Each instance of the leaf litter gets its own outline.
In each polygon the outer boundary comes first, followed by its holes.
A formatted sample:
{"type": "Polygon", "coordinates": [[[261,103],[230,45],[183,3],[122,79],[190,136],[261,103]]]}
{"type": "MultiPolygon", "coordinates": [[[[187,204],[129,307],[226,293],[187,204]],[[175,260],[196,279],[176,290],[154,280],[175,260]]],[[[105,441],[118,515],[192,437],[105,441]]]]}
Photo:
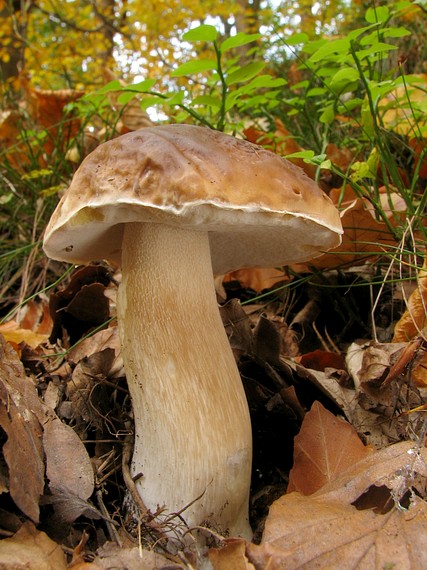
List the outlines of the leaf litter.
{"type": "Polygon", "coordinates": [[[310,352],[303,349],[314,320],[318,319],[323,300],[317,297],[301,297],[292,318],[284,318],[277,309],[284,300],[273,296],[271,303],[241,306],[233,282],[223,285],[230,300],[221,307],[223,321],[241,372],[250,406],[254,433],[254,460],[251,507],[254,542],[222,537],[206,556],[191,548],[174,555],[166,551],[158,529],[143,515],[135,527],[125,508],[127,493],[126,453],[132,438],[132,418],[114,316],[116,279],[109,268],[96,266],[77,270],[63,293],[55,293],[48,312],[45,305],[12,324],[18,335],[9,342],[1,340],[0,379],[0,421],[4,463],[0,463],[0,491],[4,500],[0,509],[0,568],[11,563],[32,568],[192,568],[236,569],[287,568],[421,568],[427,566],[426,457],[423,387],[410,381],[411,366],[386,386],[383,381],[408,344],[351,343],[345,355],[326,343],[310,352]],[[30,336],[41,325],[41,338],[30,336]]]}

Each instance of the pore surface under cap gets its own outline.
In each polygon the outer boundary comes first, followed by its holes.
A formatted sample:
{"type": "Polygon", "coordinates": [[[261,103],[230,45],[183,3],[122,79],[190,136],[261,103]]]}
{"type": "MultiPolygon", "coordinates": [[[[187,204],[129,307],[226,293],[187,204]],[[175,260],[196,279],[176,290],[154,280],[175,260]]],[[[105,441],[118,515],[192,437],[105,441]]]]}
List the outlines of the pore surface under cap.
{"type": "Polygon", "coordinates": [[[258,146],[206,128],[188,125],[169,125],[145,128],[119,137],[101,145],[83,161],[52,217],[45,233],[44,249],[49,257],[74,263],[84,263],[102,258],[120,263],[123,225],[128,222],[162,223],[209,232],[214,272],[220,273],[246,266],[271,266],[310,259],[339,244],[342,230],[339,214],[329,199],[303,171],[289,162],[258,146]]]}

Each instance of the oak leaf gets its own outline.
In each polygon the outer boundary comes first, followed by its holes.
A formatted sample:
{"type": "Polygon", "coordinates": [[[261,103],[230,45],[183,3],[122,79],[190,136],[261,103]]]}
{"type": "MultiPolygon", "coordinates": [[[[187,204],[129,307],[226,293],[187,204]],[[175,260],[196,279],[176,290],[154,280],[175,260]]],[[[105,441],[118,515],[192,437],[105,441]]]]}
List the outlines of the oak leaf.
{"type": "Polygon", "coordinates": [[[66,570],[68,566],[66,562],[65,556],[60,545],[52,541],[44,532],[38,531],[32,523],[26,522],[14,536],[0,541],[0,570],[24,568],[28,570],[66,570]]]}
{"type": "Polygon", "coordinates": [[[42,428],[39,418],[42,414],[41,407],[35,387],[31,379],[27,378],[17,354],[4,339],[0,334],[0,425],[8,437],[3,446],[3,454],[9,470],[9,490],[12,498],[21,511],[37,524],[39,520],[39,500],[44,488],[44,454],[41,440],[42,428]]]}
{"type": "Polygon", "coordinates": [[[319,402],[315,402],[310,410],[305,416],[299,434],[295,437],[294,464],[289,476],[288,492],[297,491],[305,495],[311,494],[320,489],[323,485],[332,481],[350,466],[372,453],[372,449],[363,444],[353,426],[344,420],[337,417],[323,407],[319,402]]]}
{"type": "Polygon", "coordinates": [[[399,502],[411,486],[417,475],[424,479],[427,474],[427,449],[410,442],[401,442],[367,456],[309,497],[296,492],[283,496],[272,505],[266,523],[261,545],[247,544],[246,556],[256,567],[274,569],[283,568],[287,570],[323,568],[334,569],[373,569],[378,570],[390,567],[406,570],[427,567],[427,503],[414,494],[407,508],[400,507],[399,502]],[[388,488],[392,501],[400,508],[393,508],[385,514],[376,514],[372,509],[358,510],[354,505],[358,499],[372,488],[381,486],[388,488]]]}

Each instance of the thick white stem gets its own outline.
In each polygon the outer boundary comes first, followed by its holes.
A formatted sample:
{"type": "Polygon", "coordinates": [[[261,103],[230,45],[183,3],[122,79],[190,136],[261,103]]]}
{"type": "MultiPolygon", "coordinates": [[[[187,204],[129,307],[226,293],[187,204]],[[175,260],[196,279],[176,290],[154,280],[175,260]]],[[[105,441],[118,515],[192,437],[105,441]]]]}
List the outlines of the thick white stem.
{"type": "Polygon", "coordinates": [[[122,253],[122,269],[123,277],[118,296],[118,315],[124,361],[135,418],[135,445],[132,467],[138,490],[147,507],[154,512],[158,506],[164,506],[167,513],[177,512],[203,494],[201,498],[184,511],[183,516],[189,526],[208,524],[220,531],[249,538],[251,533],[248,521],[248,504],[251,468],[252,442],[249,412],[239,373],[221,321],[216,301],[207,234],[158,224],[133,224],[126,225],[122,253]]]}

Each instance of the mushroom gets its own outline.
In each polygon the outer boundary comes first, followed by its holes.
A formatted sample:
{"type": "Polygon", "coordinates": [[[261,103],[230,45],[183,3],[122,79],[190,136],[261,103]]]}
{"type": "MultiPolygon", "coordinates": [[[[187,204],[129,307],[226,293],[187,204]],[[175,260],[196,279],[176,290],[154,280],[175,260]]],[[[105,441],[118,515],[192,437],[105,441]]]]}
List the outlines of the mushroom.
{"type": "Polygon", "coordinates": [[[135,424],[135,441],[131,469],[140,497],[152,512],[163,506],[166,513],[181,512],[188,526],[209,525],[220,531],[249,538],[248,503],[251,474],[252,441],[250,415],[240,377],[218,310],[213,275],[245,267],[268,267],[309,260],[340,244],[342,228],[338,212],[326,195],[298,167],[257,145],[202,127],[187,125],[152,126],[124,135],[98,146],[82,163],[49,222],[44,239],[44,251],[52,259],[82,264],[102,258],[121,265],[123,275],[118,294],[118,321],[125,369],[132,401],[135,424]]]}

